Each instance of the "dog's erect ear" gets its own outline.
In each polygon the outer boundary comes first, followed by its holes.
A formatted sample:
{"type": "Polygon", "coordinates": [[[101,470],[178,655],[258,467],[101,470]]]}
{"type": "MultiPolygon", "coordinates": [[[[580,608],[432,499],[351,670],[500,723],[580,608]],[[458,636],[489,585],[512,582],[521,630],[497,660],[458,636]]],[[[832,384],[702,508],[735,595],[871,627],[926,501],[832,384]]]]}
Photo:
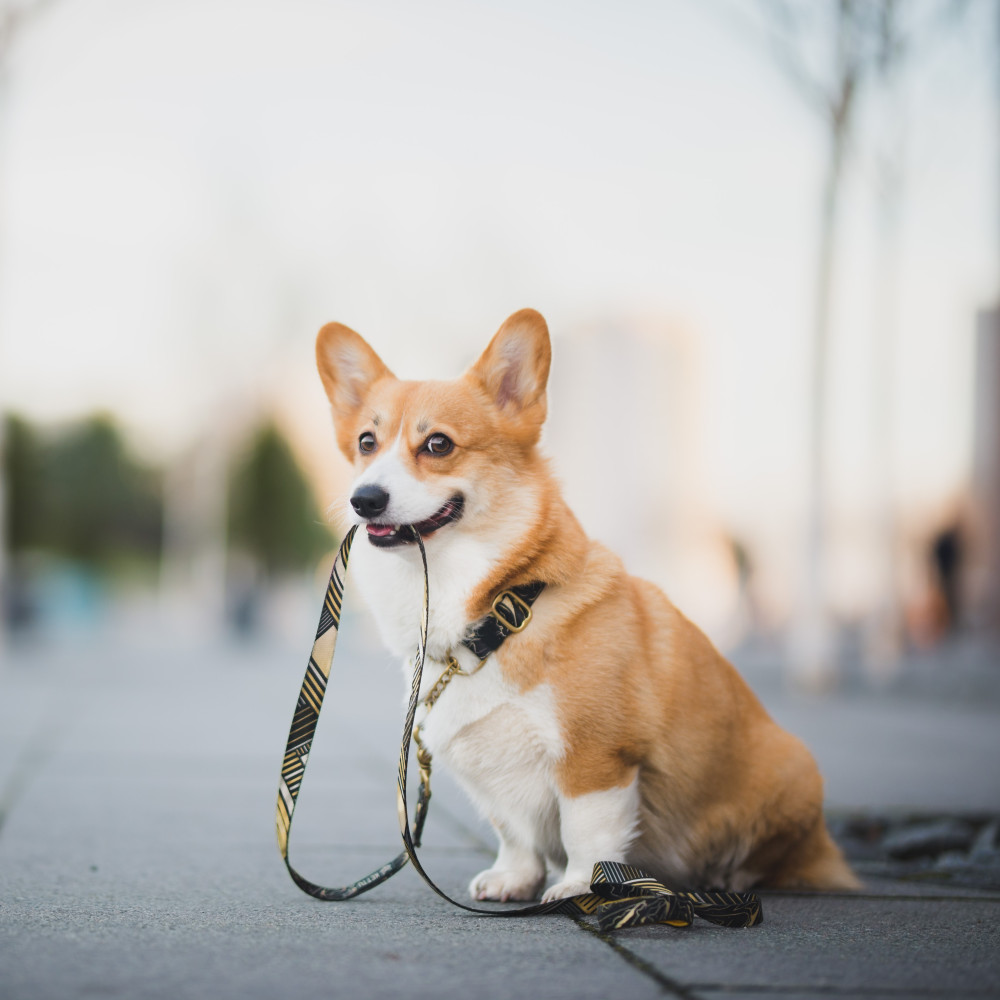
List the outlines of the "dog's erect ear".
{"type": "Polygon", "coordinates": [[[316,353],[318,370],[333,410],[335,421],[340,421],[353,415],[362,402],[372,384],[380,378],[393,377],[392,373],[362,337],[350,328],[338,323],[329,323],[320,330],[316,343],[316,353]]]}
{"type": "Polygon", "coordinates": [[[498,408],[507,416],[540,428],[546,416],[546,388],[551,358],[551,350],[547,323],[536,310],[524,309],[512,315],[504,322],[470,372],[478,378],[498,408]]]}

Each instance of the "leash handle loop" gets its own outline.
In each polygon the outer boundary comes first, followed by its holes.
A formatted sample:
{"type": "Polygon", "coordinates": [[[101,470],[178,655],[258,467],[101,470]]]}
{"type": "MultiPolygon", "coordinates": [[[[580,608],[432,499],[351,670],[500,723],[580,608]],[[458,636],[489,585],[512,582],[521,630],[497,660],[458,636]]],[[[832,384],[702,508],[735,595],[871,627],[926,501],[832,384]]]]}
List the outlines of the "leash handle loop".
{"type": "MultiPolygon", "coordinates": [[[[357,528],[353,525],[344,538],[333,564],[314,642],[294,713],[282,765],[276,812],[276,828],[279,850],[292,880],[307,894],[324,901],[340,901],[355,897],[379,885],[405,866],[409,857],[405,851],[351,885],[340,887],[324,887],[302,876],[291,864],[289,858],[289,839],[295,807],[308,761],[330,674],[339,628],[346,571],[351,547],[357,528]]],[[[429,783],[420,782],[414,822],[416,842],[419,843],[430,797],[429,783]]]]}

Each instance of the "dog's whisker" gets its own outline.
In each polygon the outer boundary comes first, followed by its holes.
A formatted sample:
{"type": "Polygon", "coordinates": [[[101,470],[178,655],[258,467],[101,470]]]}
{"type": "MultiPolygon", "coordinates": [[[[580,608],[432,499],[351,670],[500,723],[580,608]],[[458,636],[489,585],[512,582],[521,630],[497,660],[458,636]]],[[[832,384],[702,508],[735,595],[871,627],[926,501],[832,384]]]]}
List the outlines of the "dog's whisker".
{"type": "Polygon", "coordinates": [[[348,523],[349,516],[347,508],[349,494],[346,493],[336,496],[333,501],[328,505],[324,512],[326,521],[338,529],[343,529],[350,526],[348,523]]]}

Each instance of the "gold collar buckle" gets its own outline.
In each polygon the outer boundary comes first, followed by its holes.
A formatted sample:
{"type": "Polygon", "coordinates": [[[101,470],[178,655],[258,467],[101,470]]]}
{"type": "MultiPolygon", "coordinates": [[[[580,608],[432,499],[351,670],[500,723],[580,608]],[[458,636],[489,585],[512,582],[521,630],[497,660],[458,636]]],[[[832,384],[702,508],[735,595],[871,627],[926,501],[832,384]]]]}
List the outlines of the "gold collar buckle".
{"type": "Polygon", "coordinates": [[[520,633],[530,623],[532,616],[532,608],[525,600],[511,590],[500,591],[494,599],[489,613],[494,619],[511,633],[520,633]],[[517,614],[519,608],[526,615],[521,622],[517,624],[517,614]],[[504,604],[504,600],[509,600],[509,606],[504,604]]]}

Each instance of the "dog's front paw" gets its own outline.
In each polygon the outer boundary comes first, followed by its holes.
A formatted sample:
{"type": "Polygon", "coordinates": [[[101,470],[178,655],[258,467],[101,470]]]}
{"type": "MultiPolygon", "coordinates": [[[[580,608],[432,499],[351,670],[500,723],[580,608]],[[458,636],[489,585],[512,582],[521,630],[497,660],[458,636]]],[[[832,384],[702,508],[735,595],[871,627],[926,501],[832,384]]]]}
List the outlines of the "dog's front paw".
{"type": "Polygon", "coordinates": [[[504,902],[512,900],[525,901],[535,900],[544,881],[544,875],[533,871],[491,869],[482,872],[474,878],[470,884],[469,890],[473,899],[484,901],[493,900],[504,902]]]}
{"type": "Polygon", "coordinates": [[[588,881],[566,880],[555,884],[546,891],[543,896],[541,901],[545,903],[577,895],[590,893],[590,884],[588,881]]]}

